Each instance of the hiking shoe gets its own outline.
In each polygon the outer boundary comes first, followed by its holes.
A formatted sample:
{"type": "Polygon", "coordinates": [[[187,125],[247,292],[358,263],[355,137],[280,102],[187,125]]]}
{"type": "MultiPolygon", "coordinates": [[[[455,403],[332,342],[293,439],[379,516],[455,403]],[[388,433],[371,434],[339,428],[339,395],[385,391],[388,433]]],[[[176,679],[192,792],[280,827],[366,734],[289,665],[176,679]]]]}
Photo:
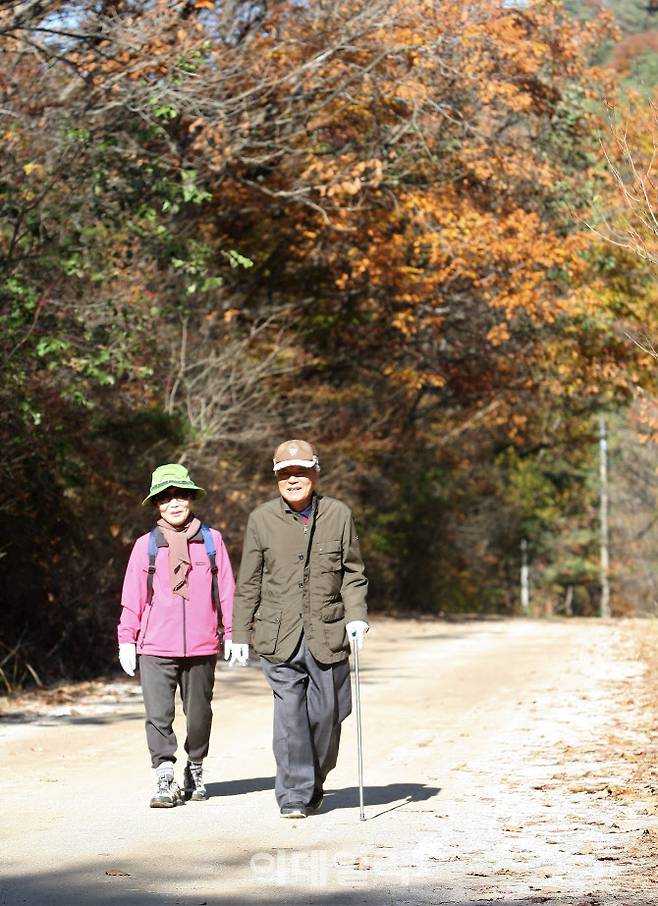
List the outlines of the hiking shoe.
{"type": "Polygon", "coordinates": [[[324,792],[322,788],[315,791],[312,798],[309,803],[307,807],[307,811],[317,811],[321,806],[323,802],[324,798],[324,792]]]}
{"type": "Polygon", "coordinates": [[[201,801],[209,798],[206,788],[203,781],[203,768],[201,763],[188,762],[184,770],[183,781],[185,797],[192,800],[201,801]]]}
{"type": "Polygon", "coordinates": [[[184,803],[182,794],[178,785],[172,777],[165,775],[160,775],[157,780],[157,787],[155,795],[151,798],[150,805],[151,808],[171,808],[184,803]]]}
{"type": "Polygon", "coordinates": [[[281,816],[288,819],[305,819],[307,816],[307,811],[305,806],[301,804],[292,804],[281,807],[280,812],[281,816]]]}

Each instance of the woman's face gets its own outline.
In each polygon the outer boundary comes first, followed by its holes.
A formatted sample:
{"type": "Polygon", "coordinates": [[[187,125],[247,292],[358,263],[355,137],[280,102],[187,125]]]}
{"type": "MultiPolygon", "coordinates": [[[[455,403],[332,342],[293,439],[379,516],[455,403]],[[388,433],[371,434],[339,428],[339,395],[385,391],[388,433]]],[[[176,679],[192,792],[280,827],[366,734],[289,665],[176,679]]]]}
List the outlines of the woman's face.
{"type": "Polygon", "coordinates": [[[192,504],[195,495],[193,491],[171,487],[156,496],[155,501],[161,517],[174,528],[178,528],[184,525],[188,522],[192,512],[192,504]]]}

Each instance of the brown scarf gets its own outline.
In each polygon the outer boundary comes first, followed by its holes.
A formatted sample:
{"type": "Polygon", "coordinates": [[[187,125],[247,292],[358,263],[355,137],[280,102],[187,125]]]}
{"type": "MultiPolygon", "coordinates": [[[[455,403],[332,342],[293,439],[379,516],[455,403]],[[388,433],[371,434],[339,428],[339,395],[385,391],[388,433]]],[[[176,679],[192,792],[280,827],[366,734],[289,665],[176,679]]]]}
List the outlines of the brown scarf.
{"type": "Polygon", "coordinates": [[[188,524],[176,529],[163,519],[157,520],[157,525],[161,530],[168,545],[168,559],[171,587],[174,594],[180,595],[189,601],[188,575],[191,565],[191,558],[189,552],[189,541],[199,530],[202,522],[194,516],[188,524]]]}

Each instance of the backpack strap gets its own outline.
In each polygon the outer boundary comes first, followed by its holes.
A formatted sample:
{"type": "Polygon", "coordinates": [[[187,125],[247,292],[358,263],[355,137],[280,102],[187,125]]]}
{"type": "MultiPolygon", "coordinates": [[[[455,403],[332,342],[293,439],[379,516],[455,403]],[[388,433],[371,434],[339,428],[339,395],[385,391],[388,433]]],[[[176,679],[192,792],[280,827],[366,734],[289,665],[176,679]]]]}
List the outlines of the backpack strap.
{"type": "Polygon", "coordinates": [[[150,532],[149,536],[148,551],[149,565],[147,579],[147,606],[151,604],[153,593],[153,576],[155,572],[155,564],[158,547],[157,542],[157,528],[153,528],[150,532]]]}
{"type": "Polygon", "coordinates": [[[223,628],[221,618],[221,611],[219,602],[218,579],[218,568],[216,564],[216,552],[210,529],[207,525],[202,524],[201,528],[204,544],[209,561],[212,575],[212,598],[213,604],[218,616],[218,632],[223,635],[223,628]]]}

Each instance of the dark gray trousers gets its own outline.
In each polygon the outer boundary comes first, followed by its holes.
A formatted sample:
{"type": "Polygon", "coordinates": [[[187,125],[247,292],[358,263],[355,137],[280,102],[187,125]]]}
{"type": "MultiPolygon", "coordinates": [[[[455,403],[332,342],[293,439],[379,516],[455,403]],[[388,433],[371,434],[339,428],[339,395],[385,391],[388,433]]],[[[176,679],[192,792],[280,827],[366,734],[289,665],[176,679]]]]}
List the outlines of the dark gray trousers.
{"type": "Polygon", "coordinates": [[[350,666],[348,660],[332,665],[321,664],[311,655],[303,636],[299,645],[289,662],[274,664],[261,657],[261,665],[274,697],[273,736],[273,750],[277,766],[275,792],[279,806],[298,804],[308,805],[315,792],[321,789],[328,773],[336,766],[342,722],[351,712],[350,666]]]}
{"type": "Polygon", "coordinates": [[[176,688],[180,690],[187,727],[187,736],[184,747],[191,761],[202,761],[208,752],[212,720],[211,704],[217,655],[183,658],[176,658],[142,655],[139,664],[146,718],[146,735],[153,768],[166,761],[176,762],[177,742],[173,727],[176,688]]]}

